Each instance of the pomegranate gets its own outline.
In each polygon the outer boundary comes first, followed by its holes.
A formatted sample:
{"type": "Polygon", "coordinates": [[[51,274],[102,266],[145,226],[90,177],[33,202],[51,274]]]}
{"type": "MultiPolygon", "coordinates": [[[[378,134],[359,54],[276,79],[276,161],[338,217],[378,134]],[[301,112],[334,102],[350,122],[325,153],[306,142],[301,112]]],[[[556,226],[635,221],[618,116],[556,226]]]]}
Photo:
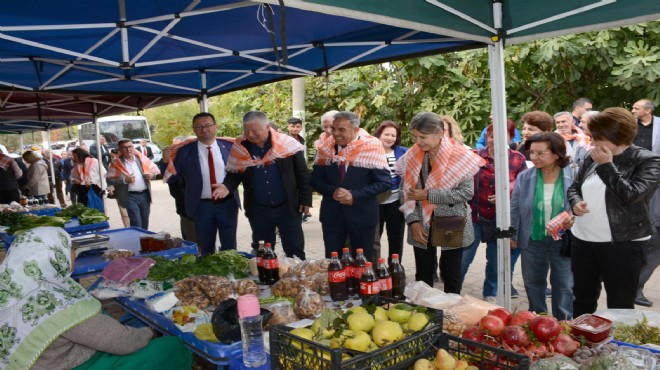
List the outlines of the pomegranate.
{"type": "Polygon", "coordinates": [[[550,341],[554,339],[557,335],[561,333],[562,328],[556,318],[548,316],[538,316],[529,323],[529,327],[537,338],[539,342],[545,343],[550,341]]]}
{"type": "Polygon", "coordinates": [[[498,309],[490,310],[487,315],[493,315],[498,317],[503,321],[505,325],[508,325],[511,320],[512,316],[512,315],[509,311],[504,308],[496,308],[498,309]]]}
{"type": "Polygon", "coordinates": [[[554,349],[554,351],[559,353],[565,356],[570,357],[574,354],[578,347],[576,343],[568,334],[560,333],[552,342],[551,344],[554,349]]]}
{"type": "MultiPolygon", "coordinates": [[[[477,342],[481,342],[484,337],[484,336],[479,327],[475,325],[476,326],[472,326],[465,328],[461,336],[466,339],[477,342]]],[[[471,350],[475,350],[477,346],[469,346],[467,347],[471,350]]]]}
{"type": "Polygon", "coordinates": [[[495,316],[488,314],[480,319],[479,324],[479,328],[486,334],[493,337],[497,337],[501,334],[504,329],[505,325],[501,318],[497,316],[495,316]]]}
{"type": "Polygon", "coordinates": [[[531,358],[529,359],[535,360],[540,358],[544,358],[547,354],[548,353],[548,349],[545,344],[541,343],[537,345],[538,344],[531,343],[527,348],[527,355],[531,358]]]}
{"type": "Polygon", "coordinates": [[[502,340],[509,346],[513,348],[514,346],[521,347],[525,347],[529,346],[530,342],[529,337],[527,333],[522,327],[518,326],[506,326],[501,335],[502,340]]]}
{"type": "Polygon", "coordinates": [[[534,313],[530,311],[519,311],[521,312],[516,312],[513,316],[509,324],[513,326],[517,326],[528,323],[529,322],[534,319],[537,315],[534,313]]]}

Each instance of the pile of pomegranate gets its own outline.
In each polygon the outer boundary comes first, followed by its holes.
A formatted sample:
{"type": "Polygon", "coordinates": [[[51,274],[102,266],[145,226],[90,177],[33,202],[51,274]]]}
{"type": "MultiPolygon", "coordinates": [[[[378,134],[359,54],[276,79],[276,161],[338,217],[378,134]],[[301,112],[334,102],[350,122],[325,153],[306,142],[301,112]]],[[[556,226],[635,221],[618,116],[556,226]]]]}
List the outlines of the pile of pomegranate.
{"type": "Polygon", "coordinates": [[[571,328],[566,321],[559,322],[555,317],[541,315],[528,311],[520,311],[512,313],[503,308],[498,308],[488,312],[486,316],[482,317],[477,325],[465,328],[461,337],[491,346],[527,355],[532,362],[542,358],[550,357],[556,353],[571,357],[580,346],[579,342],[575,341],[570,335],[571,328]]]}

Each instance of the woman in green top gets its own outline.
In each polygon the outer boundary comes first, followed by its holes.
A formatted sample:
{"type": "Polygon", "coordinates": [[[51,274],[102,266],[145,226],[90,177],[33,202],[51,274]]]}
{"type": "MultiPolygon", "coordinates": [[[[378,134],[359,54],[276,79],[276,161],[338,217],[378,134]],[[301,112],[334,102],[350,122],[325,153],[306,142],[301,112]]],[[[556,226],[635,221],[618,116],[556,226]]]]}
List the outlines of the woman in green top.
{"type": "Polygon", "coordinates": [[[13,369],[175,369],[191,369],[193,356],[178,337],[163,337],[152,340],[154,333],[148,328],[132,328],[124,326],[112,318],[101,313],[101,303],[70,277],[73,267],[71,241],[64,229],[52,227],[40,227],[23,232],[17,236],[0,267],[0,368],[13,369]]]}

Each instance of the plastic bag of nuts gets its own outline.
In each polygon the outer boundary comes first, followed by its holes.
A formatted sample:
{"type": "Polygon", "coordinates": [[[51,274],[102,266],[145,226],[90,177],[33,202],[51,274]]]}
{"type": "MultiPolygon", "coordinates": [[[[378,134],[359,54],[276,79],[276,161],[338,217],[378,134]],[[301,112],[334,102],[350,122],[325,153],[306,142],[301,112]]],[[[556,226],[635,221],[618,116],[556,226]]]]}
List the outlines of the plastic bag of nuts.
{"type": "Polygon", "coordinates": [[[273,296],[277,296],[295,298],[303,289],[301,282],[298,278],[294,277],[286,277],[281,279],[271,286],[271,292],[273,296]]]}
{"type": "Polygon", "coordinates": [[[294,311],[301,318],[311,318],[321,313],[326,306],[326,303],[322,300],[321,296],[317,293],[308,289],[305,289],[296,296],[294,311]]]}
{"type": "Polygon", "coordinates": [[[254,280],[250,279],[243,279],[241,280],[236,280],[233,284],[235,293],[239,295],[252,294],[259,295],[259,289],[257,285],[254,280]]]}
{"type": "Polygon", "coordinates": [[[443,313],[443,331],[456,336],[461,336],[466,326],[460,318],[454,313],[446,309],[443,313]]]}
{"type": "Polygon", "coordinates": [[[321,295],[329,295],[329,290],[328,277],[327,273],[318,273],[301,280],[301,284],[305,287],[310,289],[315,292],[319,293],[321,295]]]}

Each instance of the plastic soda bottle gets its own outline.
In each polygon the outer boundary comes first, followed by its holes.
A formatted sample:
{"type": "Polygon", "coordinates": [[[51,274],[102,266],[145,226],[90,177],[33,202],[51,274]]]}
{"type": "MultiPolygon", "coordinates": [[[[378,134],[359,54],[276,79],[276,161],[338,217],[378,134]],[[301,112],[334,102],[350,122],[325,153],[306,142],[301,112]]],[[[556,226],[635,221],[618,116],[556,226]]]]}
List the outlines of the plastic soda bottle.
{"type": "Polygon", "coordinates": [[[279,280],[279,265],[277,256],[272,249],[270,243],[265,243],[265,250],[264,254],[262,258],[263,262],[264,276],[264,283],[268,285],[272,285],[279,280]]]}
{"type": "Polygon", "coordinates": [[[349,296],[353,296],[357,294],[359,290],[359,280],[354,277],[354,269],[355,262],[350,253],[350,249],[346,247],[342,249],[342,255],[341,262],[345,269],[346,270],[347,290],[349,296]]]}
{"type": "Polygon", "coordinates": [[[406,283],[406,276],[405,271],[403,267],[400,262],[398,254],[392,254],[391,262],[389,266],[389,270],[392,280],[392,298],[399,300],[405,300],[404,292],[406,283]]]}
{"type": "Polygon", "coordinates": [[[348,299],[348,292],[347,285],[346,270],[342,264],[338,257],[338,252],[331,252],[331,259],[328,268],[328,280],[331,299],[334,301],[343,301],[348,299]]]}
{"type": "Polygon", "coordinates": [[[392,278],[388,270],[385,262],[385,258],[381,257],[378,260],[378,265],[376,270],[376,274],[379,280],[379,294],[384,297],[392,298],[392,278]]]}
{"type": "Polygon", "coordinates": [[[364,303],[368,298],[379,295],[379,280],[374,271],[372,266],[372,262],[367,261],[365,265],[365,270],[361,277],[360,284],[360,297],[364,303]]]}
{"type": "Polygon", "coordinates": [[[257,264],[258,274],[259,280],[261,283],[265,283],[265,278],[263,264],[263,257],[265,250],[265,244],[263,240],[258,241],[258,248],[256,252],[257,264]]]}
{"type": "Polygon", "coordinates": [[[367,260],[363,252],[363,248],[356,249],[356,254],[355,263],[353,271],[353,276],[356,286],[356,294],[360,294],[360,285],[361,277],[365,269],[367,260]]]}

